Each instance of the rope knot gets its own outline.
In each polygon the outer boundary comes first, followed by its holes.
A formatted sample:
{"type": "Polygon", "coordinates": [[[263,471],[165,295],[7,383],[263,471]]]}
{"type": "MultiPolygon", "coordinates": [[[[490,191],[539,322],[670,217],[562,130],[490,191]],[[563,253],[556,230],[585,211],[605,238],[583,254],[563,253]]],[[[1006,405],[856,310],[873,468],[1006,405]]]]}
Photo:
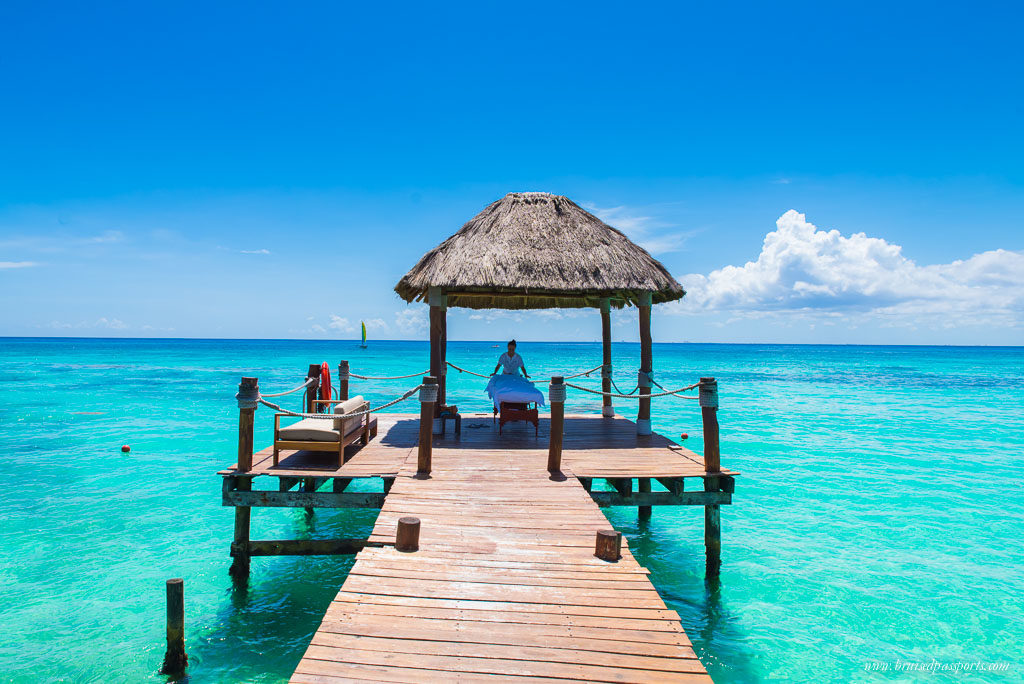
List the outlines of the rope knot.
{"type": "Polygon", "coordinates": [[[551,383],[549,385],[549,403],[564,403],[567,395],[566,384],[564,383],[559,384],[551,383]]]}
{"type": "Polygon", "coordinates": [[[717,381],[713,379],[702,379],[699,385],[699,406],[702,408],[718,408],[719,404],[717,386],[717,381]]]}
{"type": "Polygon", "coordinates": [[[434,384],[422,384],[419,389],[419,399],[421,403],[433,403],[437,401],[438,393],[438,385],[434,384]]]}
{"type": "Polygon", "coordinates": [[[259,403],[261,398],[258,385],[250,385],[240,384],[238,392],[235,396],[237,403],[239,409],[255,409],[259,403]]]}

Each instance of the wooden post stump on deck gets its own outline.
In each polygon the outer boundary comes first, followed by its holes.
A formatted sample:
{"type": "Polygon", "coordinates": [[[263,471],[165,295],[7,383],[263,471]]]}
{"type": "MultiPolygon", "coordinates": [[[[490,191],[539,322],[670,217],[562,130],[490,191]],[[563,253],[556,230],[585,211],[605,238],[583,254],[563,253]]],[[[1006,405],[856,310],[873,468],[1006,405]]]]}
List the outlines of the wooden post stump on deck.
{"type": "Polygon", "coordinates": [[[184,612],[183,579],[179,578],[167,579],[166,586],[167,613],[166,618],[166,637],[167,645],[161,673],[168,675],[176,675],[182,673],[187,665],[187,657],[184,645],[184,612]]]}
{"type": "Polygon", "coordinates": [[[548,463],[547,468],[549,472],[554,473],[561,472],[561,463],[564,429],[564,404],[566,397],[566,389],[563,376],[552,376],[549,387],[549,401],[551,410],[550,425],[548,463]]]}
{"type": "Polygon", "coordinates": [[[424,378],[419,395],[421,405],[418,448],[417,473],[421,475],[428,475],[431,471],[432,445],[432,431],[435,408],[438,396],[437,378],[429,376],[424,378]]]}
{"type": "MultiPolygon", "coordinates": [[[[239,409],[238,451],[237,470],[241,473],[248,473],[252,467],[254,436],[254,418],[259,396],[258,378],[253,377],[242,377],[236,397],[239,409]]],[[[248,578],[250,562],[248,550],[251,512],[248,506],[235,506],[234,536],[231,553],[233,560],[229,573],[237,579],[248,578]]],[[[251,491],[252,477],[237,477],[236,487],[237,491],[251,491]]]]}
{"type": "MultiPolygon", "coordinates": [[[[716,474],[720,472],[720,456],[719,425],[717,419],[718,402],[717,381],[712,377],[700,378],[699,391],[699,403],[701,408],[704,438],[704,458],[706,474],[704,480],[705,492],[719,492],[720,482],[716,474]]],[[[721,563],[721,534],[720,505],[705,505],[706,577],[714,578],[719,575],[721,563]]]]}
{"type": "Polygon", "coordinates": [[[601,530],[596,533],[595,550],[595,556],[605,561],[614,562],[618,561],[621,557],[621,543],[622,537],[621,532],[613,530],[601,530]]]}
{"type": "Polygon", "coordinates": [[[420,519],[415,517],[409,517],[403,517],[399,519],[396,534],[396,542],[395,547],[397,551],[404,552],[415,552],[419,549],[420,519]]]}

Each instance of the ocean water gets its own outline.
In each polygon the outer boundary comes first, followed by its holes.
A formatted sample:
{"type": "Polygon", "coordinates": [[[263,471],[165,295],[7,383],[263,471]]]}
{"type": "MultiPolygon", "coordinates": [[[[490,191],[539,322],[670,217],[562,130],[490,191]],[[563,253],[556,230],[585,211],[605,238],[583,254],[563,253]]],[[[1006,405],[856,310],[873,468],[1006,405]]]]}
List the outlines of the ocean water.
{"type": "MultiPolygon", "coordinates": [[[[667,603],[679,612],[699,654],[717,682],[800,681],[963,681],[966,666],[972,681],[1024,681],[1024,348],[655,345],[656,376],[665,387],[686,384],[705,374],[719,377],[723,463],[742,472],[732,506],[723,507],[723,569],[720,587],[707,587],[703,577],[702,510],[656,508],[650,522],[637,522],[635,509],[610,509],[609,518],[625,535],[667,603]]],[[[254,558],[248,590],[235,591],[228,576],[232,510],[221,506],[219,469],[234,462],[237,416],[233,395],[241,374],[257,375],[264,392],[300,384],[308,363],[350,359],[354,373],[409,374],[427,367],[426,343],[378,342],[365,351],[352,342],[179,340],[1,339],[0,344],[0,666],[0,681],[157,682],[164,646],[164,579],[185,578],[189,682],[286,681],[351,565],[351,558],[254,558]]],[[[372,528],[374,511],[319,511],[309,520],[302,510],[261,509],[253,514],[253,538],[357,536],[372,528]]],[[[599,344],[521,343],[520,351],[534,377],[588,368],[600,363],[599,344]]],[[[701,451],[700,419],[694,403],[667,398],[654,401],[653,427],[670,436],[689,433],[688,447],[701,451]]],[[[448,360],[468,368],[489,372],[501,350],[488,343],[451,343],[448,360]]],[[[448,396],[464,410],[487,410],[482,379],[451,374],[448,396]]],[[[393,397],[416,381],[353,382],[353,390],[377,402],[393,397]]],[[[616,343],[614,353],[620,385],[634,377],[639,347],[616,343]]],[[[597,411],[596,396],[569,391],[568,411],[597,411]]],[[[257,445],[270,443],[270,411],[257,411],[257,445]]],[[[619,402],[628,417],[636,406],[619,402]]]]}

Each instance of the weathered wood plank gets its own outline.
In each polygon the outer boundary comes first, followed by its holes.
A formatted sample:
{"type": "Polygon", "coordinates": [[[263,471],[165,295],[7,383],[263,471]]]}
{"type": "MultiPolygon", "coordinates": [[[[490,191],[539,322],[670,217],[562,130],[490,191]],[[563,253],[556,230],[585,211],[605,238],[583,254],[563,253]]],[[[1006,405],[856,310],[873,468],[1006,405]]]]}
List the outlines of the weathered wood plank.
{"type": "Polygon", "coordinates": [[[262,507],[301,507],[324,508],[379,508],[383,505],[385,497],[384,493],[356,492],[306,492],[252,491],[248,492],[232,491],[222,493],[222,505],[227,506],[262,507]]]}
{"type": "Polygon", "coordinates": [[[645,506],[730,504],[732,495],[727,492],[703,492],[699,491],[683,492],[677,495],[670,492],[638,492],[628,496],[624,496],[618,492],[602,491],[595,491],[590,493],[591,498],[601,507],[620,506],[645,506]]]}

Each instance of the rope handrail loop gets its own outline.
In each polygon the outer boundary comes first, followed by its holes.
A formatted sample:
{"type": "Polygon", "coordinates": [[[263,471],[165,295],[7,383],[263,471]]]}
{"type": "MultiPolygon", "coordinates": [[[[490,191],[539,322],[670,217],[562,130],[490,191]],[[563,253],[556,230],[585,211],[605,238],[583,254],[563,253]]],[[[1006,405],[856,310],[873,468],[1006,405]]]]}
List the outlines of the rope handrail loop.
{"type": "Polygon", "coordinates": [[[445,364],[455,369],[461,373],[468,373],[468,374],[483,378],[488,378],[492,376],[477,373],[460,367],[454,364],[447,360],[445,364]]]}
{"type": "MultiPolygon", "coordinates": [[[[565,383],[567,387],[570,387],[594,394],[627,399],[641,399],[639,395],[605,392],[570,383],[565,383]]],[[[699,386],[699,383],[675,390],[653,394],[643,395],[643,398],[655,398],[665,396],[674,395],[680,398],[695,399],[699,398],[695,396],[685,396],[679,395],[680,392],[689,391],[699,386]]]]}
{"type": "Polygon", "coordinates": [[[266,398],[273,398],[288,395],[310,386],[312,383],[318,382],[319,378],[309,377],[302,385],[286,391],[275,393],[266,394],[260,393],[260,396],[266,398]]]}
{"type": "Polygon", "coordinates": [[[281,413],[291,416],[303,418],[324,419],[346,419],[365,415],[383,410],[408,399],[421,390],[424,385],[418,385],[412,388],[399,397],[387,403],[358,412],[340,414],[330,413],[306,413],[290,411],[270,402],[264,400],[262,397],[258,399],[259,403],[281,413]]]}
{"type": "Polygon", "coordinates": [[[563,376],[565,380],[583,376],[589,376],[596,371],[602,370],[604,366],[602,364],[588,370],[577,373],[573,375],[563,376]]]}
{"type": "Polygon", "coordinates": [[[365,376],[349,372],[348,377],[364,380],[389,380],[406,379],[426,375],[429,373],[429,369],[424,371],[407,375],[393,376],[365,376]]]}

